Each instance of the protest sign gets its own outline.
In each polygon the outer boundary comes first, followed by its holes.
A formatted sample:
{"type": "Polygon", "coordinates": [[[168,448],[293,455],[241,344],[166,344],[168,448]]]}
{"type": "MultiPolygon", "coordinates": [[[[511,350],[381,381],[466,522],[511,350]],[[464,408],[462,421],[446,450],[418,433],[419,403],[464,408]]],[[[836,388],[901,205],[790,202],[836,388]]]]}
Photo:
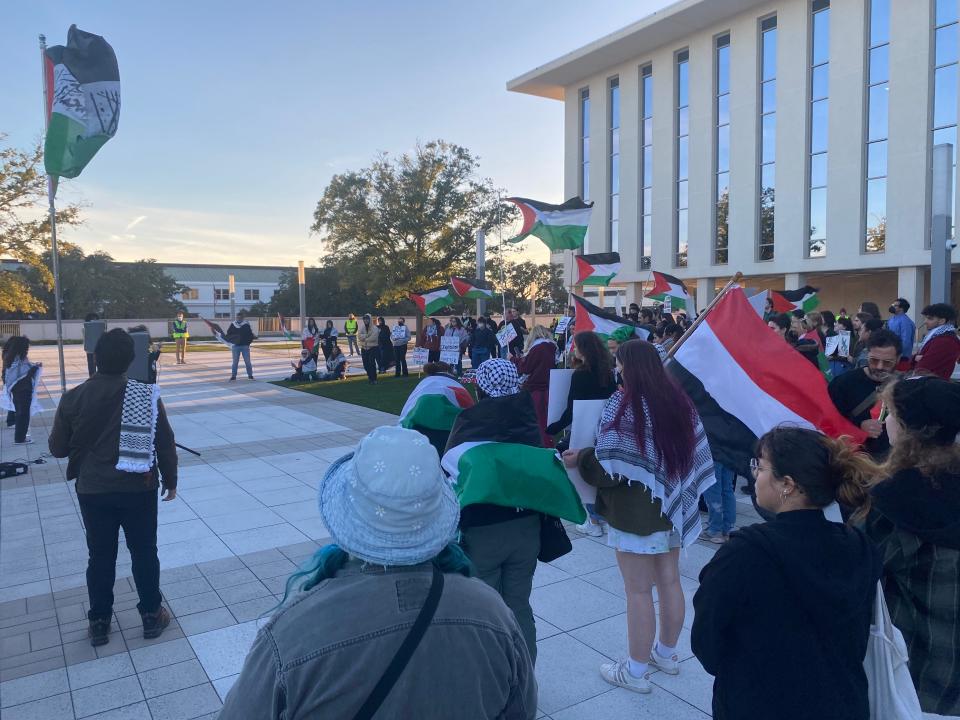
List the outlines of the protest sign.
{"type": "MultiPolygon", "coordinates": [[[[585,447],[594,447],[596,440],[596,431],[606,400],[574,400],[573,417],[569,448],[574,449],[581,449],[585,447]]],[[[568,467],[566,470],[583,503],[596,503],[596,489],[584,481],[578,469],[568,467]]]]}
{"type": "Polygon", "coordinates": [[[428,362],[429,354],[428,348],[416,347],[411,353],[410,364],[415,365],[422,365],[428,362]]]}
{"type": "Polygon", "coordinates": [[[549,383],[547,417],[547,424],[549,425],[559,420],[566,408],[569,394],[572,377],[574,370],[570,369],[551,369],[549,377],[549,383]]]}
{"type": "Polygon", "coordinates": [[[502,330],[497,333],[498,344],[502,347],[507,347],[509,343],[517,337],[517,332],[515,327],[511,323],[507,323],[502,330]]]}

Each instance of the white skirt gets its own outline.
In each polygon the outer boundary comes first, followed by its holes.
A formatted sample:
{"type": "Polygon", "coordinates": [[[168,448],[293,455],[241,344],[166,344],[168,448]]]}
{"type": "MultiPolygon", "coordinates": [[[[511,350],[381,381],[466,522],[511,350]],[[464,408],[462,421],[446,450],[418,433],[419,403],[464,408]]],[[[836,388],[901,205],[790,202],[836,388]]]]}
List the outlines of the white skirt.
{"type": "Polygon", "coordinates": [[[676,530],[660,531],[644,536],[618,530],[608,525],[607,544],[618,551],[644,555],[664,554],[681,546],[681,539],[676,530]]]}

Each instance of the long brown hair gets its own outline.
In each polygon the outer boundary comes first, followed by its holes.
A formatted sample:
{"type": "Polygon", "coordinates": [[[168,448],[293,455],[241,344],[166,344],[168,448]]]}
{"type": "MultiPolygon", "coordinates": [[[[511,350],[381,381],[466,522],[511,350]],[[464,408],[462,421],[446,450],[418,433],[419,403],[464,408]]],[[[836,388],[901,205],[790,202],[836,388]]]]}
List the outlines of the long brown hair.
{"type": "Polygon", "coordinates": [[[652,441],[668,478],[675,479],[683,476],[691,469],[696,443],[693,405],[687,395],[664,369],[658,353],[650,342],[634,339],[620,345],[616,355],[622,367],[624,401],[612,422],[613,427],[619,432],[624,432],[623,425],[624,413],[629,406],[633,412],[637,447],[644,448],[648,422],[652,430],[652,441]]]}
{"type": "Polygon", "coordinates": [[[574,344],[577,350],[578,360],[573,363],[587,370],[595,379],[600,387],[607,387],[614,382],[613,373],[614,359],[599,336],[594,331],[582,331],[574,334],[574,344]]]}
{"type": "MultiPolygon", "coordinates": [[[[933,434],[940,428],[932,426],[919,430],[908,427],[901,422],[899,434],[883,466],[885,473],[889,477],[903,470],[915,468],[923,475],[933,480],[937,475],[960,475],[960,444],[954,442],[946,443],[935,440],[933,434]]],[[[881,397],[885,405],[892,410],[895,419],[899,419],[903,411],[898,406],[897,387],[905,382],[926,382],[926,380],[901,380],[887,385],[881,393],[881,397]]]]}
{"type": "Polygon", "coordinates": [[[4,370],[10,367],[17,358],[26,358],[30,343],[28,337],[13,335],[4,343],[2,353],[2,365],[4,370]]]}

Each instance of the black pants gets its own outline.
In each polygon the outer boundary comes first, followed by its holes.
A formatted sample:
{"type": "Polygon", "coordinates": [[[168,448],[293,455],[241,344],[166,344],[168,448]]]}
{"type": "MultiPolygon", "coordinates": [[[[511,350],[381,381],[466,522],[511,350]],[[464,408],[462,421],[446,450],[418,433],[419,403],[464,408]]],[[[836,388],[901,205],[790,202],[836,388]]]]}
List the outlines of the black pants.
{"type": "Polygon", "coordinates": [[[28,433],[31,416],[30,412],[33,395],[33,384],[30,375],[15,384],[11,390],[11,394],[15,410],[7,413],[6,423],[8,427],[14,426],[14,442],[24,442],[28,433]]]}
{"type": "Polygon", "coordinates": [[[440,357],[440,350],[428,350],[428,362],[435,362],[439,361],[440,357]]]}
{"type": "Polygon", "coordinates": [[[78,493],[80,508],[85,528],[89,557],[86,575],[90,608],[87,619],[109,619],[113,608],[119,529],[123,527],[127,546],[131,556],[133,577],[139,597],[138,610],[142,613],[157,612],[161,602],[159,583],[160,568],[157,550],[157,527],[158,493],[154,490],[145,492],[78,493]]]}
{"type": "Polygon", "coordinates": [[[379,348],[363,348],[361,351],[362,364],[370,382],[375,382],[377,377],[377,366],[379,354],[379,348]]]}
{"type": "Polygon", "coordinates": [[[378,356],[379,370],[382,373],[388,371],[393,364],[394,360],[393,345],[381,345],[379,348],[380,351],[378,356]]]}
{"type": "Polygon", "coordinates": [[[96,366],[95,355],[92,353],[86,353],[88,372],[88,376],[91,377],[96,373],[96,366]]]}
{"type": "Polygon", "coordinates": [[[406,356],[408,348],[407,344],[393,347],[394,356],[394,360],[396,364],[395,373],[396,376],[408,376],[408,370],[406,356]]]}

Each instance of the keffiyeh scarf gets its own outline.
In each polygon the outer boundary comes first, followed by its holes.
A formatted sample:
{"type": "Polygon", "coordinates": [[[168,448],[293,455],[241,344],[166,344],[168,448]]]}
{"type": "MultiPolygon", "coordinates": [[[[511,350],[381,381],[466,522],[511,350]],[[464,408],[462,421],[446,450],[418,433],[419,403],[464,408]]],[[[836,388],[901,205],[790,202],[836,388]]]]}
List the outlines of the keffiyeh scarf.
{"type": "Polygon", "coordinates": [[[924,337],[917,351],[917,354],[921,354],[926,344],[935,337],[946,334],[956,334],[957,330],[955,325],[949,323],[937,327],[927,333],[924,337]]]}
{"type": "Polygon", "coordinates": [[[607,401],[601,416],[595,450],[599,462],[611,476],[619,475],[628,482],[640,482],[649,489],[653,497],[661,501],[663,513],[680,535],[682,547],[686,548],[696,542],[702,530],[698,501],[703,491],[715,483],[714,464],[705,431],[698,415],[694,412],[695,447],[690,470],[681,478],[667,478],[653,440],[652,427],[648,424],[644,439],[644,447],[639,447],[634,429],[635,418],[631,406],[625,407],[619,431],[613,423],[626,399],[623,392],[617,392],[607,401]]]}
{"type": "MultiPolygon", "coordinates": [[[[3,373],[3,390],[0,396],[0,410],[15,411],[15,407],[12,394],[13,387],[28,376],[34,364],[23,358],[17,358],[12,363],[3,373]]],[[[30,381],[33,385],[30,409],[30,416],[34,415],[42,410],[37,395],[36,388],[42,373],[42,367],[37,367],[36,371],[30,381]]]]}
{"type": "Polygon", "coordinates": [[[128,379],[124,394],[121,421],[118,464],[114,467],[120,471],[141,473],[149,471],[153,465],[154,443],[160,394],[159,385],[147,384],[128,379]]]}

